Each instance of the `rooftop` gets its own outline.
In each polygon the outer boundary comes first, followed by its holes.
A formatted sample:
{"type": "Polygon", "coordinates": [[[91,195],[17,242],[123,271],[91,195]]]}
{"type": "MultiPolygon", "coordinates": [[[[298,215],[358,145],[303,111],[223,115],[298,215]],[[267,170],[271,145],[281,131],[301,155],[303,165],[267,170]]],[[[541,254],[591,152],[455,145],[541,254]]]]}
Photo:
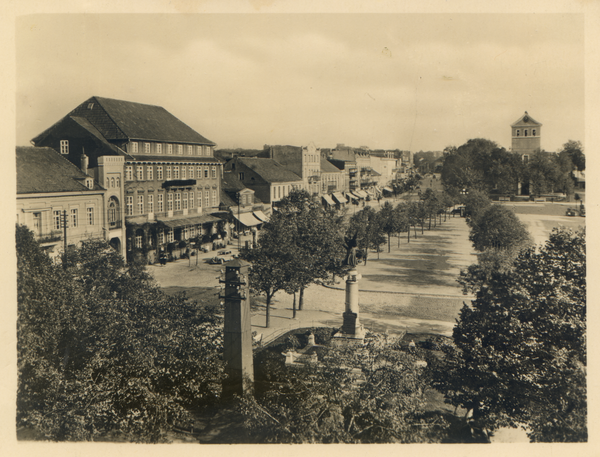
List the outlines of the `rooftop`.
{"type": "Polygon", "coordinates": [[[85,179],[90,177],[84,173],[77,167],[51,148],[45,147],[16,147],[17,169],[17,194],[42,193],[65,192],[90,192],[101,189],[96,183],[93,190],[85,186],[85,179]]]}
{"type": "MultiPolygon", "coordinates": [[[[215,145],[215,143],[207,139],[167,111],[163,107],[101,97],[93,96],[70,112],[67,116],[75,116],[87,119],[106,140],[140,140],[188,143],[208,145],[215,145]]],[[[33,141],[38,142],[45,137],[50,128],[36,137],[33,141]]]]}

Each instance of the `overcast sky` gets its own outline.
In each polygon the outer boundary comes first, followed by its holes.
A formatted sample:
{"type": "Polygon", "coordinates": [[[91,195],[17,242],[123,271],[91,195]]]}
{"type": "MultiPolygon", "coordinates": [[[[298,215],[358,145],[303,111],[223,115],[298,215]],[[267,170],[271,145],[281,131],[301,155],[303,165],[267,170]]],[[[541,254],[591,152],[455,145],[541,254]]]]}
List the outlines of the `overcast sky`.
{"type": "Polygon", "coordinates": [[[334,147],[338,143],[376,148],[413,150],[439,150],[480,136],[510,148],[510,125],[526,111],[542,125],[542,148],[554,152],[569,139],[584,141],[584,49],[583,14],[345,14],[233,15],[229,14],[173,15],[46,14],[20,17],[16,19],[17,105],[17,145],[27,145],[31,139],[92,95],[162,106],[220,147],[262,148],[264,144],[305,145],[312,141],[319,147],[334,147]]]}

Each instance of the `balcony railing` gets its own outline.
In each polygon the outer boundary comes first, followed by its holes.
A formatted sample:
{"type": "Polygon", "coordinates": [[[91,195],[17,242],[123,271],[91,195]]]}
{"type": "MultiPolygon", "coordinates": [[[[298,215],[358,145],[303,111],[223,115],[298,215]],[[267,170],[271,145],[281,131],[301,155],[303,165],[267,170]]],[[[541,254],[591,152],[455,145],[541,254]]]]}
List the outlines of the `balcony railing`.
{"type": "Polygon", "coordinates": [[[37,235],[37,241],[40,243],[47,243],[61,241],[63,238],[63,232],[60,230],[54,230],[49,233],[41,234],[37,235]]]}
{"type": "Polygon", "coordinates": [[[117,229],[122,227],[122,220],[118,220],[116,221],[110,221],[109,224],[109,229],[117,229]]]}

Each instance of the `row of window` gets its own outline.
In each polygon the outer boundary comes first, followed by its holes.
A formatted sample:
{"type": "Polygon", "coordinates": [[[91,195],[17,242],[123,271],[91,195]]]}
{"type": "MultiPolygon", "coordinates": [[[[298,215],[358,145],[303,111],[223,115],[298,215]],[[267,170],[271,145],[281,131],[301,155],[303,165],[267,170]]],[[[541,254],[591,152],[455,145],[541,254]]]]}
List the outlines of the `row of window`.
{"type": "MultiPolygon", "coordinates": [[[[202,235],[202,228],[195,226],[191,226],[189,227],[185,227],[181,229],[181,240],[187,240],[194,237],[202,235]]],[[[157,235],[158,243],[160,245],[167,243],[171,243],[175,241],[174,233],[173,229],[163,231],[159,231],[157,235]]],[[[135,238],[135,248],[143,248],[143,232],[137,231],[135,238]]],[[[148,240],[149,247],[153,247],[153,245],[151,236],[148,240]]]]}
{"type": "MultiPolygon", "coordinates": [[[[209,167],[195,166],[165,166],[163,176],[163,166],[156,166],[156,178],[158,181],[175,179],[202,179],[217,178],[217,167],[213,166],[209,171],[209,167]]],[[[135,168],[137,181],[149,181],[154,180],[154,166],[150,165],[144,166],[140,165],[135,168]]],[[[125,178],[128,182],[133,180],[133,166],[125,166],[125,178]]]]}
{"type": "MultiPolygon", "coordinates": [[[[78,209],[74,208],[69,210],[68,216],[68,220],[69,224],[68,228],[77,228],[79,225],[79,216],[78,209]]],[[[53,230],[60,230],[63,228],[61,224],[62,216],[63,211],[57,210],[53,210],[53,230]]],[[[93,207],[87,207],[86,210],[86,219],[87,225],[95,225],[95,212],[93,207]]],[[[41,226],[41,213],[34,213],[34,227],[41,226]]]]}
{"type": "Polygon", "coordinates": [[[126,196],[126,215],[130,216],[156,212],[161,213],[165,211],[178,211],[188,209],[192,209],[196,207],[201,208],[203,203],[202,198],[204,196],[204,207],[214,207],[218,206],[218,197],[217,190],[206,191],[198,190],[196,199],[196,191],[182,192],[170,192],[166,194],[166,203],[164,193],[160,193],[156,194],[156,207],[155,205],[154,194],[149,193],[146,197],[142,194],[135,195],[135,202],[133,196],[126,196]],[[134,211],[134,203],[135,205],[135,214],[134,211]]]}
{"type": "Polygon", "coordinates": [[[272,187],[272,196],[273,194],[272,200],[276,201],[288,195],[289,195],[290,191],[293,190],[293,186],[287,185],[282,185],[280,186],[276,186],[272,187]]]}
{"type": "Polygon", "coordinates": [[[113,177],[111,178],[107,177],[106,180],[106,187],[107,189],[112,187],[113,188],[119,188],[121,185],[120,181],[120,177],[113,177]]]}
{"type": "Polygon", "coordinates": [[[131,153],[138,153],[142,152],[145,154],[189,155],[190,156],[195,155],[208,157],[212,156],[212,151],[210,146],[202,145],[191,145],[154,143],[146,142],[130,142],[131,149],[131,153]]]}
{"type": "MultiPolygon", "coordinates": [[[[531,134],[531,136],[536,136],[536,129],[532,129],[531,134]]],[[[517,129],[516,132],[516,136],[519,137],[521,133],[520,129],[517,129]]],[[[527,137],[528,135],[528,131],[526,128],[523,133],[525,134],[522,136],[527,137]]]]}

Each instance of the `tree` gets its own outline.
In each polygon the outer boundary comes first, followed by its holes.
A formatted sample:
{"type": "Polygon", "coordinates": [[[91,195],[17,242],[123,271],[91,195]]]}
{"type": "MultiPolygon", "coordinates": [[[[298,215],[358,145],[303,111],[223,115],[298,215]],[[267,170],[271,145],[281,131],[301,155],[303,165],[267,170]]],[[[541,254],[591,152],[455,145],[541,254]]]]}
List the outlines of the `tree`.
{"type": "Polygon", "coordinates": [[[445,158],[443,166],[441,178],[447,192],[453,195],[457,195],[464,190],[475,190],[488,191],[490,187],[489,175],[488,171],[491,161],[492,154],[494,150],[498,149],[498,145],[490,140],[478,138],[468,140],[468,142],[457,148],[450,147],[445,149],[445,158]]]}
{"type": "Polygon", "coordinates": [[[365,340],[365,345],[354,347],[318,347],[318,360],[303,367],[286,368],[283,364],[283,357],[270,361],[268,382],[256,396],[242,399],[241,408],[251,436],[259,443],[344,443],[439,442],[447,426],[440,417],[425,414],[424,404],[427,381],[422,366],[418,364],[419,355],[401,351],[399,338],[369,333],[365,340]]]}
{"type": "Polygon", "coordinates": [[[472,225],[469,238],[473,243],[474,248],[479,251],[484,251],[490,248],[501,250],[512,248],[520,249],[532,243],[532,240],[525,226],[517,217],[512,210],[504,206],[498,205],[491,205],[486,209],[479,213],[477,217],[472,220],[472,225]]]}
{"type": "Polygon", "coordinates": [[[536,150],[531,156],[527,166],[525,177],[529,180],[530,190],[530,194],[540,196],[541,194],[553,192],[561,187],[562,180],[561,175],[562,173],[552,154],[542,150],[536,150]]]}
{"type": "Polygon", "coordinates": [[[243,253],[244,258],[256,265],[250,272],[250,285],[254,291],[265,295],[267,299],[267,326],[269,326],[270,305],[273,295],[280,289],[292,294],[299,293],[299,309],[302,310],[304,290],[313,282],[327,280],[331,273],[339,271],[344,253],[341,232],[341,215],[325,209],[304,190],[292,192],[279,203],[278,211],[273,214],[269,222],[264,225],[256,247],[243,253]]]}
{"type": "Polygon", "coordinates": [[[510,273],[494,272],[488,282],[480,288],[470,306],[465,304],[453,332],[454,345],[445,347],[445,356],[433,369],[434,386],[445,394],[447,403],[469,409],[473,421],[484,429],[493,430],[502,426],[525,426],[532,441],[574,442],[587,440],[586,359],[586,273],[585,234],[562,229],[555,229],[544,246],[537,251],[533,248],[520,252],[510,273]]]}
{"type": "Polygon", "coordinates": [[[250,290],[257,294],[264,294],[266,298],[266,328],[270,327],[270,307],[273,296],[279,291],[284,290],[290,279],[294,268],[293,261],[293,256],[291,248],[293,241],[293,234],[289,225],[289,215],[277,211],[272,214],[270,220],[264,224],[256,244],[250,249],[243,249],[240,256],[252,264],[249,275],[249,282],[250,290]]]}
{"type": "Polygon", "coordinates": [[[347,230],[347,236],[351,238],[356,234],[358,247],[364,254],[364,260],[366,266],[369,249],[374,249],[379,253],[380,247],[385,241],[384,233],[378,213],[371,207],[367,206],[357,213],[353,215],[350,219],[347,230]]]}
{"type": "Polygon", "coordinates": [[[584,149],[580,141],[569,140],[568,142],[564,144],[562,149],[559,154],[565,154],[570,158],[572,163],[577,170],[581,171],[585,171],[585,160],[584,149]]]}
{"type": "Polygon", "coordinates": [[[388,243],[388,252],[391,252],[391,238],[392,234],[400,232],[403,227],[403,225],[401,217],[401,213],[395,210],[394,206],[387,200],[379,212],[379,217],[381,221],[382,229],[387,235],[388,243]]]}
{"type": "Polygon", "coordinates": [[[467,219],[467,223],[471,225],[473,221],[477,219],[480,212],[484,211],[491,205],[491,201],[486,192],[474,190],[465,195],[464,195],[462,199],[465,206],[465,215],[467,219]]]}
{"type": "Polygon", "coordinates": [[[164,441],[173,425],[191,424],[189,410],[218,399],[222,380],[222,323],[217,309],[199,307],[195,302],[188,302],[183,295],[172,297],[163,294],[143,268],[136,264],[126,265],[121,256],[102,241],[89,241],[70,255],[69,267],[65,270],[52,264],[34,241],[32,233],[26,227],[17,227],[18,289],[18,368],[17,423],[35,428],[52,440],[85,440],[104,439],[115,434],[130,440],[150,442],[164,441]]]}

